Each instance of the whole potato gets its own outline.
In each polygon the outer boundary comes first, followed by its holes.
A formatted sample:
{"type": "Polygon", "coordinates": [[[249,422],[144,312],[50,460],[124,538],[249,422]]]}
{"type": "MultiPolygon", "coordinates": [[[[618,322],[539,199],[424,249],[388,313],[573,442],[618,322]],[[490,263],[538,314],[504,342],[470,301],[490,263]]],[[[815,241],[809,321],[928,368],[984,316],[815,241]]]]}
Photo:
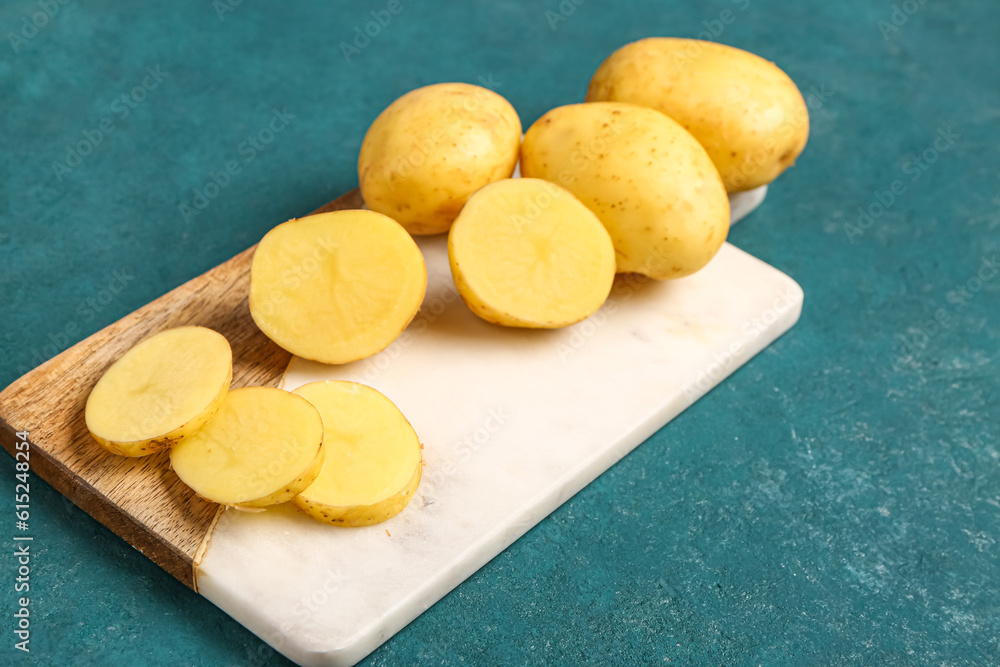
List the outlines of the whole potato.
{"type": "Polygon", "coordinates": [[[646,38],[626,45],[616,51],[599,66],[589,85],[586,100],[627,102],[658,109],[680,123],[701,142],[717,167],[729,192],[748,190],[771,182],[796,160],[806,145],[809,132],[808,110],[800,92],[788,75],[772,63],[758,56],[734,47],[707,41],[673,38],[646,38]]]}
{"type": "Polygon", "coordinates": [[[433,234],[447,231],[470,194],[489,183],[511,176],[516,165],[521,135],[521,123],[516,111],[505,98],[485,88],[465,83],[442,83],[416,89],[397,99],[376,118],[363,140],[358,163],[360,190],[369,208],[393,218],[412,234],[433,234]]]}
{"type": "Polygon", "coordinates": [[[716,254],[728,234],[730,214],[728,197],[716,168],[700,143],[672,119],[653,109],[622,103],[605,102],[562,106],[548,112],[531,126],[525,136],[521,153],[522,176],[546,179],[566,188],[597,215],[608,231],[614,244],[618,272],[640,273],[658,279],[680,278],[698,271],[716,254]]]}

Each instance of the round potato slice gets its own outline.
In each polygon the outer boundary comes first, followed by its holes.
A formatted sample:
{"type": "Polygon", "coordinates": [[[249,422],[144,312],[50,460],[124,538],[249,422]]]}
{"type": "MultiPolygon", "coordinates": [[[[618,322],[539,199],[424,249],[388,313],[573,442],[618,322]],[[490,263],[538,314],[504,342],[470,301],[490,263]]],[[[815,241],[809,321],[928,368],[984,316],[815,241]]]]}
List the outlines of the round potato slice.
{"type": "Polygon", "coordinates": [[[98,443],[111,453],[124,456],[142,456],[166,449],[197,432],[215,415],[228,391],[232,376],[232,351],[224,335],[203,327],[190,326],[164,330],[138,343],[107,369],[88,397],[85,410],[87,428],[98,443]]]}
{"type": "Polygon", "coordinates": [[[610,237],[598,217],[564,188],[540,179],[522,178],[504,180],[487,186],[473,194],[450,230],[448,248],[452,274],[459,292],[471,310],[485,320],[506,326],[532,328],[558,328],[583,320],[602,306],[611,290],[616,266],[614,248],[610,237]]]}
{"type": "Polygon", "coordinates": [[[256,249],[252,264],[249,303],[251,315],[264,334],[287,351],[304,358],[330,364],[343,364],[373,355],[391,344],[415,316],[423,299],[428,278],[422,254],[410,235],[390,217],[371,211],[351,210],[320,214],[283,223],[267,233],[256,249]]]}
{"type": "Polygon", "coordinates": [[[182,481],[204,499],[231,506],[254,508],[286,502],[309,486],[320,472],[324,458],[322,420],[317,410],[306,400],[289,392],[269,387],[249,387],[230,391],[213,419],[198,433],[175,446],[170,453],[171,466],[182,481]]]}
{"type": "Polygon", "coordinates": [[[295,505],[317,521],[338,526],[366,526],[384,521],[398,514],[411,500],[420,481],[422,469],[421,446],[414,430],[396,406],[386,397],[371,387],[347,381],[326,381],[306,384],[293,391],[316,406],[322,416],[325,430],[324,443],[326,458],[319,476],[310,486],[292,500],[295,505]]]}

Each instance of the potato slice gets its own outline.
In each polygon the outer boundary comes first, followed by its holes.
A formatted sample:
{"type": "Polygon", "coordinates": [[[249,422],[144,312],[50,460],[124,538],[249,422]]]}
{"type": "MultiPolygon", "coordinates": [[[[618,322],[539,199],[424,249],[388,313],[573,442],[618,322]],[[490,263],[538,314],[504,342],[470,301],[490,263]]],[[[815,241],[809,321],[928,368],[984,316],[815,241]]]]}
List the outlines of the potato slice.
{"type": "Polygon", "coordinates": [[[383,214],[362,210],[347,210],[315,215],[281,224],[267,233],[256,249],[252,265],[249,304],[253,319],[264,333],[279,346],[300,357],[329,364],[341,364],[365,358],[379,352],[395,340],[417,313],[425,293],[427,274],[423,256],[410,235],[395,221],[383,214]]]}
{"type": "Polygon", "coordinates": [[[228,391],[232,376],[232,351],[224,335],[203,327],[189,326],[162,331],[138,343],[107,369],[90,394],[85,407],[86,425],[92,436],[109,452],[124,456],[142,456],[166,449],[197,432],[215,415],[228,391]]]}
{"type": "Polygon", "coordinates": [[[322,420],[316,408],[303,398],[282,390],[268,387],[250,387],[230,390],[216,416],[198,433],[175,446],[170,453],[171,465],[180,479],[205,499],[231,506],[254,508],[286,502],[309,486],[320,472],[324,457],[322,420]]]}
{"type": "Polygon", "coordinates": [[[613,242],[598,217],[568,191],[552,183],[540,179],[523,178],[503,180],[485,187],[473,194],[453,225],[448,242],[451,271],[459,292],[472,311],[487,321],[513,327],[558,328],[583,320],[600,308],[610,293],[616,266],[613,242]]]}
{"type": "Polygon", "coordinates": [[[386,397],[371,387],[347,381],[326,381],[306,384],[293,391],[317,407],[324,422],[326,459],[318,478],[292,501],[296,506],[317,521],[338,526],[366,526],[384,521],[396,515],[410,502],[420,481],[422,469],[421,446],[414,430],[396,406],[386,397]]]}

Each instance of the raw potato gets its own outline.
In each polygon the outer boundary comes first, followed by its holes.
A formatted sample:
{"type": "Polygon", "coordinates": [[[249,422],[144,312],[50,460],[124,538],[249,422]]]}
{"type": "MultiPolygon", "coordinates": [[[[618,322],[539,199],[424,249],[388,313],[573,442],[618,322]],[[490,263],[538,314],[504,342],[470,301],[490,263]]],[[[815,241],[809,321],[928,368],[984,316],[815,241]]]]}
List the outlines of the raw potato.
{"type": "Polygon", "coordinates": [[[604,61],[591,80],[586,100],[628,102],[660,110],[680,123],[702,143],[718,169],[729,192],[748,190],[771,182],[793,163],[805,147],[809,132],[808,109],[799,90],[791,79],[773,63],[743,50],[714,42],[672,38],[648,38],[623,46],[604,61]]]}
{"type": "Polygon", "coordinates": [[[343,364],[373,355],[393,342],[417,313],[425,293],[427,274],[423,256],[411,237],[398,223],[381,214],[360,209],[319,214],[281,224],[268,232],[257,247],[252,263],[249,305],[253,320],[271,340],[295,355],[328,364],[343,364]]]}
{"type": "Polygon", "coordinates": [[[528,129],[522,146],[521,167],[523,176],[542,178],[562,185],[598,216],[610,235],[615,249],[618,271],[639,273],[658,279],[675,279],[697,272],[716,254],[728,234],[730,214],[728,197],[718,173],[704,149],[686,130],[659,111],[628,104],[606,102],[569,105],[550,110],[528,129]]]}
{"type": "Polygon", "coordinates": [[[228,391],[232,376],[232,351],[225,337],[211,329],[189,326],[162,331],[140,342],[109,367],[89,395],[85,410],[87,428],[98,443],[111,453],[124,456],[142,456],[166,449],[195,433],[215,415],[228,391]]]}
{"type": "Polygon", "coordinates": [[[448,247],[451,270],[458,291],[471,310],[485,320],[507,326],[537,328],[558,328],[583,320],[600,308],[610,293],[615,273],[615,256],[610,237],[596,216],[568,191],[552,183],[540,179],[522,178],[504,180],[487,186],[472,195],[456,220],[449,234],[448,247]]]}
{"type": "Polygon", "coordinates": [[[487,184],[511,176],[516,165],[521,135],[520,119],[511,104],[503,97],[485,88],[465,83],[442,83],[416,89],[397,99],[378,116],[367,132],[360,151],[358,170],[361,193],[369,208],[390,216],[414,234],[434,234],[447,231],[470,195],[487,184]]]}
{"type": "Polygon", "coordinates": [[[325,429],[324,444],[326,459],[318,478],[292,501],[295,505],[317,521],[338,526],[366,526],[384,521],[398,514],[411,500],[420,481],[422,469],[421,446],[413,429],[397,407],[381,393],[365,385],[342,381],[326,381],[305,384],[294,391],[316,406],[322,416],[325,429]]]}
{"type": "Polygon", "coordinates": [[[316,479],[324,462],[323,423],[318,411],[306,400],[289,392],[269,387],[251,387],[230,390],[216,416],[198,433],[175,446],[170,453],[171,464],[178,477],[201,497],[225,505],[249,508],[261,507],[286,502],[305,489],[316,479]]]}

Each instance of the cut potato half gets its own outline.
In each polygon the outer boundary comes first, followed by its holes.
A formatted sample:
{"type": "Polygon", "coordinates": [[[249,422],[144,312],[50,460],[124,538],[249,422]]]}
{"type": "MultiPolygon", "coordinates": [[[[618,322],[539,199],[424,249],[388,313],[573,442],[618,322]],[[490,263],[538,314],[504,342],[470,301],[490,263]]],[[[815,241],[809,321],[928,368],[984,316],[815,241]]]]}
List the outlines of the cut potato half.
{"type": "Polygon", "coordinates": [[[484,187],[472,195],[453,225],[448,241],[449,257],[453,278],[460,294],[472,311],[487,321],[513,327],[544,328],[564,327],[584,319],[600,308],[610,293],[616,268],[614,247],[610,236],[596,215],[567,190],[550,182],[531,178],[503,180],[484,187]]]}
{"type": "Polygon", "coordinates": [[[417,313],[425,293],[427,274],[423,256],[410,235],[391,218],[371,211],[351,210],[319,214],[281,224],[267,233],[256,249],[252,264],[249,304],[253,319],[266,335],[284,349],[303,358],[330,364],[341,364],[365,358],[382,350],[395,340],[417,313]]]}
{"type": "Polygon", "coordinates": [[[142,456],[166,449],[197,432],[215,415],[228,391],[232,376],[232,353],[227,338],[211,329],[189,326],[162,331],[138,343],[107,369],[88,397],[85,410],[86,425],[93,437],[109,452],[124,456],[142,456]]]}
{"type": "Polygon", "coordinates": [[[364,526],[379,523],[396,515],[410,502],[420,481],[422,468],[421,446],[414,430],[398,408],[381,393],[365,385],[343,381],[323,381],[306,384],[293,391],[316,406],[322,416],[325,430],[325,461],[317,480],[292,500],[296,506],[317,521],[338,526],[364,526]]]}
{"type": "Polygon", "coordinates": [[[198,433],[175,446],[170,453],[171,465],[180,479],[205,499],[231,506],[254,508],[286,502],[306,488],[315,480],[323,464],[323,423],[318,411],[306,400],[289,392],[270,387],[249,387],[230,391],[213,419],[198,433]]]}

